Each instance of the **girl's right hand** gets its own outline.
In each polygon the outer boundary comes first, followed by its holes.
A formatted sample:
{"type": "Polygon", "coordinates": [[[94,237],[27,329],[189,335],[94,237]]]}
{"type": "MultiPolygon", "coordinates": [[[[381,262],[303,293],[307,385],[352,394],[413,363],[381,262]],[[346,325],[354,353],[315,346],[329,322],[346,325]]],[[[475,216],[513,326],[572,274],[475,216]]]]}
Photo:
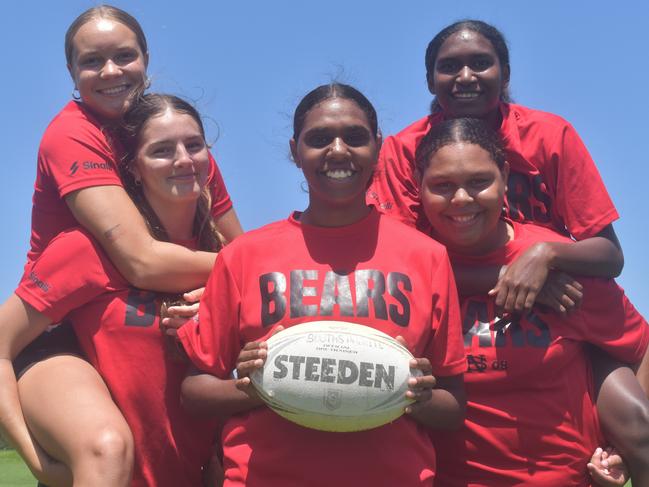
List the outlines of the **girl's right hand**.
{"type": "Polygon", "coordinates": [[[543,287],[536,298],[537,303],[542,304],[559,313],[564,315],[573,311],[580,306],[583,296],[583,286],[573,277],[561,271],[550,271],[547,279],[543,287]]]}
{"type": "Polygon", "coordinates": [[[267,343],[264,341],[247,342],[242,349],[236,361],[236,369],[237,377],[235,383],[237,389],[248,392],[255,390],[251,386],[251,381],[249,375],[255,370],[262,368],[267,357],[267,343]]]}
{"type": "MultiPolygon", "coordinates": [[[[242,349],[236,361],[236,367],[237,377],[235,384],[238,389],[249,393],[255,389],[251,387],[251,381],[249,376],[254,370],[261,369],[266,361],[268,350],[268,346],[266,341],[256,341],[246,343],[242,349]]],[[[283,326],[279,326],[272,332],[271,336],[285,328],[283,326]]]]}
{"type": "Polygon", "coordinates": [[[186,323],[191,317],[194,321],[198,321],[198,315],[200,300],[206,288],[202,287],[195,290],[184,293],[183,298],[186,304],[181,304],[173,305],[168,307],[164,306],[161,311],[161,315],[160,326],[164,334],[173,337],[177,337],[177,330],[186,323]]]}

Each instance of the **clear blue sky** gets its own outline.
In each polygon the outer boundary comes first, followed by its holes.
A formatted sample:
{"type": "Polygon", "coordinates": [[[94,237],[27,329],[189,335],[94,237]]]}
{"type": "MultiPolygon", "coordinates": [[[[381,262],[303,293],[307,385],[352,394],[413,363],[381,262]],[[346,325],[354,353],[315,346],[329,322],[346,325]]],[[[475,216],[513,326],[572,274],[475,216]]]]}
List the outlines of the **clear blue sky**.
{"type": "MultiPolygon", "coordinates": [[[[508,37],[512,58],[512,94],[516,102],[561,115],[575,125],[595,160],[622,217],[615,225],[627,259],[620,281],[638,308],[649,317],[648,197],[649,153],[646,147],[649,136],[647,84],[649,80],[649,8],[643,0],[607,2],[551,0],[543,2],[482,0],[448,1],[416,0],[406,1],[255,1],[237,2],[152,0],[147,2],[114,1],[141,21],[150,43],[152,90],[170,92],[191,98],[207,118],[208,130],[215,141],[214,150],[244,228],[251,229],[286,216],[292,210],[306,206],[301,175],[288,160],[291,114],[300,97],[315,86],[335,78],[358,86],[376,105],[384,134],[392,134],[426,113],[431,98],[426,88],[423,58],[427,43],[445,24],[472,16],[495,24],[508,37]]],[[[6,3],[0,21],[3,72],[0,87],[4,95],[0,133],[4,155],[1,164],[4,183],[0,198],[4,223],[1,239],[0,300],[9,295],[20,277],[29,238],[31,199],[39,140],[49,121],[70,98],[72,87],[64,62],[63,37],[70,22],[82,11],[97,3],[79,0],[60,2],[35,1],[6,3]]]]}

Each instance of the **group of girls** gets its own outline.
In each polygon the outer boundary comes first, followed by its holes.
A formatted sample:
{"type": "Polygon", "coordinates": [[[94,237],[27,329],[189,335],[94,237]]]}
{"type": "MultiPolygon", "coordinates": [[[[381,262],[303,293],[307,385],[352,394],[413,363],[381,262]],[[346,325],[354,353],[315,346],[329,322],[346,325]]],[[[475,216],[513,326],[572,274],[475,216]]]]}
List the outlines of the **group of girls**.
{"type": "MultiPolygon", "coordinates": [[[[290,152],[310,188],[307,209],[239,237],[242,232],[216,165],[209,152],[199,114],[187,103],[171,95],[145,94],[148,47],[138,22],[121,9],[101,5],[77,17],[66,34],[66,59],[78,94],[49,125],[40,147],[28,265],[16,292],[0,308],[0,429],[39,480],[49,486],[330,486],[422,486],[591,485],[591,478],[602,485],[622,485],[626,476],[619,456],[597,447],[607,440],[621,453],[636,485],[649,485],[649,405],[642,387],[648,385],[644,359],[649,341],[649,328],[612,279],[622,267],[622,253],[611,224],[617,215],[587,151],[572,128],[560,118],[507,102],[510,65],[505,41],[497,29],[476,20],[449,25],[431,41],[426,54],[428,85],[435,98],[430,115],[382,143],[375,110],[366,97],[351,86],[335,83],[311,90],[296,107],[290,152]],[[329,434],[296,426],[270,411],[256,394],[247,375],[267,358],[265,338],[281,328],[319,319],[340,319],[378,328],[406,344],[423,375],[411,381],[405,417],[372,431],[329,434]],[[201,287],[207,282],[198,317],[195,304],[175,306],[181,292],[201,287]],[[161,320],[161,304],[169,315],[161,320]]],[[[190,303],[201,295],[201,290],[183,296],[190,303]]]]}
{"type": "Polygon", "coordinates": [[[142,29],[133,17],[116,7],[99,6],[82,13],[71,25],[64,40],[67,65],[74,84],[74,98],[48,126],[40,147],[33,208],[31,248],[23,280],[16,291],[1,307],[0,413],[3,434],[18,451],[36,477],[47,485],[198,485],[202,467],[211,457],[200,436],[216,436],[214,422],[196,422],[180,408],[180,384],[186,366],[174,363],[158,327],[161,296],[173,303],[174,294],[204,286],[222,240],[232,240],[242,231],[219,172],[208,150],[199,116],[185,101],[158,95],[137,96],[147,85],[148,48],[142,29]],[[42,335],[49,325],[63,322],[42,335]]]}

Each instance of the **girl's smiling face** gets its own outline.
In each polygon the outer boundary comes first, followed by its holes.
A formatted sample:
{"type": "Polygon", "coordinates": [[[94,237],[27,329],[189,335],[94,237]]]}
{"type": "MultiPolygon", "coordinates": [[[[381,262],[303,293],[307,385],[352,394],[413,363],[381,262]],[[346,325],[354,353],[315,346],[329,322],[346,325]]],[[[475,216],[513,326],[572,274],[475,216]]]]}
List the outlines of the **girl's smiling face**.
{"type": "Polygon", "coordinates": [[[119,119],[127,109],[133,92],[145,84],[147,59],[140,47],[136,34],[122,23],[110,19],[96,18],[85,23],[78,30],[72,40],[72,58],[68,68],[84,104],[97,114],[108,120],[119,119]]]}
{"type": "Polygon", "coordinates": [[[454,252],[475,255],[484,254],[494,250],[503,244],[501,231],[499,224],[503,206],[508,172],[507,162],[501,171],[488,152],[477,144],[466,142],[455,142],[443,146],[433,153],[422,175],[420,195],[424,211],[433,228],[435,238],[454,252]]]}
{"type": "Polygon", "coordinates": [[[464,29],[451,35],[441,46],[435,61],[432,79],[429,79],[429,90],[437,96],[437,101],[448,118],[467,117],[483,118],[489,120],[497,114],[502,93],[508,83],[509,73],[504,73],[498,55],[490,41],[482,35],[469,29],[464,29]]]}
{"type": "Polygon", "coordinates": [[[153,208],[160,208],[183,201],[192,203],[198,200],[201,192],[207,183],[209,168],[209,154],[202,131],[195,119],[189,114],[177,112],[170,108],[163,113],[148,120],[142,130],[134,164],[133,172],[135,179],[141,182],[144,194],[153,208]]]}
{"type": "MultiPolygon", "coordinates": [[[[338,210],[350,207],[365,206],[365,192],[377,161],[380,140],[373,132],[365,112],[351,98],[333,97],[320,102],[308,111],[297,140],[291,139],[290,146],[294,161],[303,172],[309,187],[309,209],[322,214],[332,209],[338,210]]],[[[330,226],[336,226],[334,221],[330,226]]]]}

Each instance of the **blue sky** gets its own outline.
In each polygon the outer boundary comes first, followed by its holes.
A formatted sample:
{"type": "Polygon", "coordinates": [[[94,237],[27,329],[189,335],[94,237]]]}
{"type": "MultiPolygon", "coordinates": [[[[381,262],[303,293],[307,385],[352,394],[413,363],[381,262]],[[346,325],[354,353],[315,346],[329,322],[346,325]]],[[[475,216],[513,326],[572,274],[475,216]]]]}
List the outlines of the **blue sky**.
{"type": "MultiPolygon", "coordinates": [[[[244,227],[248,230],[288,215],[291,210],[304,208],[306,199],[300,172],[291,165],[288,155],[292,110],[303,95],[317,85],[335,79],[358,86],[376,106],[384,134],[392,134],[426,114],[430,96],[426,88],[423,57],[427,42],[445,25],[466,17],[479,18],[500,27],[509,41],[512,59],[512,95],[516,102],[561,115],[577,128],[598,166],[622,218],[615,225],[625,252],[626,263],[620,282],[641,312],[649,317],[649,259],[646,253],[649,224],[645,182],[649,181],[649,153],[644,146],[649,134],[649,100],[644,94],[649,76],[648,7],[641,1],[602,2],[550,0],[543,2],[466,0],[462,2],[425,0],[397,1],[258,1],[234,2],[157,0],[148,2],[114,1],[139,19],[147,35],[151,54],[150,73],[154,89],[192,98],[204,116],[222,172],[244,227]]],[[[0,123],[3,157],[4,190],[0,194],[4,226],[0,243],[0,300],[11,294],[20,276],[29,240],[31,199],[39,140],[50,119],[69,101],[72,87],[64,62],[63,37],[70,22],[82,11],[97,3],[76,0],[63,2],[11,2],[4,6],[0,22],[3,68],[0,87],[5,94],[0,123]]]]}

